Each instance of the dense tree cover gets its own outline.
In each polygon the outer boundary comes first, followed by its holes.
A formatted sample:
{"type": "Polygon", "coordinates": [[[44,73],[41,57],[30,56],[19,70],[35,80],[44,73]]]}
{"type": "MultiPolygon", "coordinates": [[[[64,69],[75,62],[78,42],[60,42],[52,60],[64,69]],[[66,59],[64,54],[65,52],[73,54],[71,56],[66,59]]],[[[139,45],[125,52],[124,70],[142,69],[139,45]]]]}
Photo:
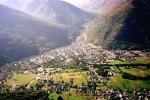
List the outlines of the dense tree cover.
{"type": "Polygon", "coordinates": [[[119,8],[111,9],[111,11],[105,12],[105,9],[104,12],[103,10],[104,14],[101,14],[95,19],[88,24],[87,23],[87,28],[86,28],[84,33],[86,37],[85,38],[87,41],[93,43],[97,45],[101,45],[106,48],[113,49],[119,49],[117,48],[124,49],[143,49],[150,48],[150,33],[150,24],[149,26],[150,20],[150,16],[149,11],[150,11],[149,7],[150,3],[148,0],[142,1],[144,0],[133,0],[132,2],[129,0],[128,1],[124,1],[124,3],[119,6],[116,6],[119,8]]]}
{"type": "Polygon", "coordinates": [[[39,20],[21,12],[14,10],[2,5],[0,5],[0,12],[4,12],[0,14],[0,64],[13,60],[18,60],[26,57],[35,55],[45,51],[53,49],[58,47],[65,46],[70,43],[69,40],[69,38],[66,30],[57,26],[49,24],[40,20],[39,20]]]}

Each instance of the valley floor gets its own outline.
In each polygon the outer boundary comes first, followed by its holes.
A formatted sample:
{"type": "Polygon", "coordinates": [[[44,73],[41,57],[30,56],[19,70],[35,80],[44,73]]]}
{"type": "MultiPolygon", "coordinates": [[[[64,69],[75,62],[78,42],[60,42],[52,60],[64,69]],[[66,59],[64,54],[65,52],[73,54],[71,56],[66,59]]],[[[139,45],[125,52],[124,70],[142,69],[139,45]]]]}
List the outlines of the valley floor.
{"type": "Polygon", "coordinates": [[[1,77],[0,100],[6,100],[10,98],[13,100],[20,99],[20,98],[24,100],[33,98],[37,98],[41,100],[57,100],[57,98],[61,99],[70,100],[89,100],[98,99],[103,100],[104,98],[109,100],[110,99],[119,99],[123,98],[124,100],[137,99],[143,100],[143,99],[147,100],[150,96],[150,60],[150,56],[149,52],[133,51],[119,51],[121,50],[113,51],[108,51],[90,44],[82,43],[73,43],[72,45],[54,50],[35,57],[28,58],[22,61],[8,64],[1,68],[0,79],[1,77]]]}
{"type": "MultiPolygon", "coordinates": [[[[78,100],[76,99],[83,100],[89,100],[95,98],[103,99],[105,98],[110,99],[110,96],[112,96],[112,93],[117,90],[118,91],[120,95],[124,96],[124,93],[128,93],[126,94],[128,98],[136,98],[137,94],[134,94],[134,91],[140,91],[137,89],[142,89],[142,88],[146,90],[146,94],[150,88],[149,83],[150,85],[150,80],[138,79],[138,77],[145,77],[150,76],[150,69],[145,70],[144,68],[134,68],[130,67],[129,69],[124,67],[118,68],[114,66],[110,67],[110,69],[113,74],[112,76],[103,76],[105,75],[99,73],[99,71],[102,72],[101,68],[96,68],[88,67],[88,69],[77,69],[79,68],[73,69],[50,68],[46,68],[45,71],[37,72],[38,73],[33,73],[29,71],[25,71],[24,73],[14,73],[13,77],[7,81],[6,80],[5,87],[6,85],[8,89],[9,87],[10,93],[15,93],[16,91],[20,92],[29,90],[30,91],[32,90],[33,93],[37,91],[46,91],[47,94],[48,92],[48,98],[51,100],[56,100],[60,95],[63,99],[68,100],[78,100]],[[134,79],[130,79],[130,77],[126,78],[126,79],[123,77],[124,73],[127,73],[132,76],[133,75],[137,77],[134,79]],[[108,95],[107,92],[111,92],[108,95]]],[[[109,68],[103,68],[106,70],[109,68]]],[[[147,95],[145,97],[149,95],[147,93],[147,95]]],[[[0,98],[4,98],[6,97],[2,97],[0,98]]],[[[7,96],[5,95],[4,95],[2,96],[7,96]]]]}

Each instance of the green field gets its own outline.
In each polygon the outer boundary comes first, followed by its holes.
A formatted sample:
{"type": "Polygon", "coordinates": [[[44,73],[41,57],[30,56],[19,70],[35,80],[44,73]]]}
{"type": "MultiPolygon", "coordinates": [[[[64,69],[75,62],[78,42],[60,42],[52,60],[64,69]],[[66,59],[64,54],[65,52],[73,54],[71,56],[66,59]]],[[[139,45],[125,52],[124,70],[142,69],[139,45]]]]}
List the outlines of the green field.
{"type": "Polygon", "coordinates": [[[78,94],[78,92],[76,95],[76,91],[75,93],[73,90],[68,92],[63,92],[61,95],[54,93],[52,93],[49,97],[50,100],[54,99],[52,100],[59,100],[57,98],[60,96],[65,100],[94,100],[95,97],[91,95],[89,96],[85,96],[85,94],[80,94],[82,93],[78,94]]]}
{"type": "Polygon", "coordinates": [[[133,80],[123,79],[121,75],[118,75],[116,76],[111,79],[111,83],[108,84],[109,87],[116,88],[120,88],[121,90],[130,89],[134,90],[140,87],[145,88],[149,88],[150,90],[150,84],[149,86],[150,82],[150,81],[138,80],[133,80]]]}
{"type": "MultiPolygon", "coordinates": [[[[88,74],[87,76],[87,71],[81,71],[74,69],[70,69],[68,70],[63,70],[63,71],[62,73],[58,73],[51,75],[49,75],[49,77],[54,79],[54,81],[58,82],[63,80],[65,82],[69,82],[71,78],[74,78],[74,84],[78,85],[82,85],[82,83],[87,84],[87,80],[88,81],[90,80],[88,74]]],[[[18,85],[23,85],[27,84],[32,81],[36,79],[39,75],[37,74],[27,73],[29,74],[20,74],[14,73],[12,78],[8,80],[7,80],[5,84],[9,86],[11,86],[15,84],[18,85]]],[[[46,70],[51,70],[49,69],[53,70],[50,68],[49,68],[46,70]]],[[[43,79],[45,78],[44,76],[43,79]]]]}
{"type": "Polygon", "coordinates": [[[133,68],[127,69],[123,67],[120,67],[118,70],[116,67],[112,67],[112,69],[118,72],[120,72],[120,74],[118,73],[113,77],[111,78],[111,82],[109,83],[108,84],[109,87],[116,88],[120,88],[121,90],[130,89],[134,90],[138,88],[146,88],[150,89],[150,80],[139,80],[141,79],[137,80],[139,79],[135,80],[127,79],[123,79],[121,72],[122,73],[126,73],[139,77],[143,77],[150,76],[150,69],[146,69],[148,70],[141,68],[133,68]]]}
{"type": "Polygon", "coordinates": [[[35,79],[36,79],[37,75],[35,74],[20,74],[14,73],[12,78],[7,81],[6,82],[5,84],[9,86],[16,85],[23,85],[27,84],[31,81],[35,79]]]}
{"type": "Polygon", "coordinates": [[[111,60],[109,64],[150,64],[150,57],[134,57],[136,58],[132,61],[125,61],[123,58],[123,61],[117,60],[111,60]]]}
{"type": "MultiPolygon", "coordinates": [[[[138,87],[150,88],[150,81],[148,80],[134,80],[124,79],[123,80],[122,75],[121,73],[119,74],[120,70],[122,72],[130,73],[129,74],[137,76],[144,77],[148,75],[150,75],[150,70],[146,70],[141,68],[133,68],[127,69],[123,67],[120,67],[119,69],[115,67],[111,67],[111,69],[117,72],[118,72],[115,76],[111,78],[111,82],[107,85],[114,87],[118,87],[122,89],[128,88],[132,89],[136,89],[138,87]]],[[[69,82],[71,78],[74,78],[74,84],[78,85],[82,85],[82,83],[87,84],[88,81],[91,81],[89,75],[87,75],[88,71],[80,71],[72,69],[68,70],[64,70],[62,73],[58,74],[59,73],[52,75],[50,75],[48,76],[54,79],[54,81],[58,82],[63,80],[65,82],[69,82]]],[[[38,75],[36,74],[31,74],[33,73],[27,74],[20,74],[14,73],[12,78],[8,80],[5,84],[9,86],[11,86],[15,84],[18,85],[23,85],[27,84],[32,81],[35,80],[38,75]]],[[[103,88],[102,84],[101,86],[100,84],[100,88],[103,88]]]]}
{"type": "Polygon", "coordinates": [[[71,78],[74,78],[74,84],[78,85],[82,85],[82,83],[87,84],[87,82],[89,79],[87,73],[88,72],[65,72],[63,73],[52,75],[49,76],[52,77],[55,81],[59,82],[57,81],[62,81],[63,80],[65,82],[69,82],[71,78]]]}
{"type": "MultiPolygon", "coordinates": [[[[113,66],[112,65],[111,70],[116,72],[115,75],[116,76],[111,77],[109,82],[106,84],[107,86],[101,83],[97,83],[97,88],[103,91],[107,90],[107,88],[114,88],[114,89],[118,88],[124,91],[126,89],[136,90],[136,89],[140,87],[141,88],[145,88],[150,89],[150,80],[144,80],[136,79],[138,80],[125,79],[122,77],[123,73],[127,73],[131,75],[138,76],[136,77],[141,77],[150,76],[150,69],[145,69],[141,67],[142,68],[131,68],[127,69],[124,67],[117,67],[113,66]]],[[[77,69],[66,69],[61,72],[62,73],[58,73],[51,75],[50,75],[47,77],[53,78],[55,82],[58,82],[63,80],[65,82],[69,82],[71,78],[74,78],[74,85],[76,85],[81,86],[83,83],[86,84],[91,81],[90,79],[90,75],[88,75],[89,71],[84,71],[77,69]]],[[[54,93],[50,94],[49,97],[50,100],[57,100],[58,96],[60,96],[66,100],[92,100],[94,99],[94,95],[93,97],[92,94],[88,96],[84,95],[86,94],[79,93],[81,94],[76,93],[75,89],[72,88],[72,89],[68,91],[64,91],[61,95],[54,93]]],[[[19,74],[15,73],[12,78],[8,80],[5,84],[9,86],[18,85],[23,85],[28,84],[36,79],[39,75],[37,74],[27,73],[29,74],[19,74]]],[[[49,70],[53,70],[50,68],[46,69],[49,70]]],[[[34,84],[38,81],[36,81],[31,84],[34,84]]],[[[95,70],[97,70],[96,68],[95,70]]],[[[43,78],[44,80],[44,77],[43,78]]]]}

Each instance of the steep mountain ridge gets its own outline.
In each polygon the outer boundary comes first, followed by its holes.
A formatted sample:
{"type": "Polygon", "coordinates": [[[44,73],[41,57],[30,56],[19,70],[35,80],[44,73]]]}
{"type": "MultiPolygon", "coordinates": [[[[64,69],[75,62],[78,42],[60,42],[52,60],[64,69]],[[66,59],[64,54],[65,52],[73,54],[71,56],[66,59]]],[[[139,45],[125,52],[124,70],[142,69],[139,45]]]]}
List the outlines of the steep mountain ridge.
{"type": "Polygon", "coordinates": [[[123,2],[127,0],[82,0],[78,1],[74,0],[76,1],[64,0],[65,1],[70,3],[84,10],[85,11],[92,12],[90,13],[95,13],[95,14],[104,12],[104,10],[110,9],[119,5],[122,3],[125,3],[123,2]]]}
{"type": "Polygon", "coordinates": [[[69,44],[69,37],[66,30],[56,26],[44,22],[26,14],[12,9],[2,5],[0,5],[0,64],[5,63],[10,61],[8,60],[14,61],[12,60],[17,60],[30,56],[38,54],[45,51],[53,49],[58,47],[65,46],[69,44]]]}
{"type": "Polygon", "coordinates": [[[150,24],[150,16],[149,11],[150,11],[149,7],[150,3],[148,0],[124,0],[124,2],[119,2],[121,0],[113,0],[107,1],[107,0],[103,2],[105,3],[109,2],[108,4],[112,4],[108,7],[107,8],[109,9],[105,9],[105,7],[106,4],[104,4],[104,8],[102,7],[103,8],[100,7],[99,9],[103,9],[97,18],[90,22],[87,26],[83,34],[87,42],[93,43],[97,45],[101,45],[106,48],[111,49],[149,49],[150,47],[150,31],[150,27],[149,22],[150,24]],[[112,1],[114,1],[118,2],[119,5],[117,5],[110,7],[114,2],[112,1]]]}
{"type": "Polygon", "coordinates": [[[26,12],[26,13],[39,18],[49,23],[56,24],[58,26],[60,26],[66,28],[70,36],[70,40],[74,41],[76,38],[76,37],[80,35],[80,33],[83,29],[83,25],[89,21],[93,16],[92,14],[84,11],[75,6],[72,5],[66,2],[59,0],[26,0],[22,1],[18,0],[5,0],[5,2],[0,2],[6,5],[16,9],[19,10],[26,12]]]}

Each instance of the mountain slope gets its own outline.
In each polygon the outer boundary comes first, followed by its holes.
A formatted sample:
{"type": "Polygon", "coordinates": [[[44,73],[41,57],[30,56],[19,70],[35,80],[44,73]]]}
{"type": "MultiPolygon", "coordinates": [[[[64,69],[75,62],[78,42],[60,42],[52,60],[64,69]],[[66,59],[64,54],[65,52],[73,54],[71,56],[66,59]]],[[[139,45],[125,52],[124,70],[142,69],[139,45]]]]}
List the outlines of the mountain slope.
{"type": "Polygon", "coordinates": [[[90,15],[90,14],[85,12],[78,8],[68,3],[64,2],[60,0],[32,0],[32,1],[29,5],[25,7],[25,11],[29,12],[33,14],[33,13],[40,17],[44,17],[45,18],[49,21],[53,20],[54,21],[60,24],[68,24],[72,21],[77,22],[75,23],[80,23],[86,21],[90,15]],[[82,22],[79,22],[80,21],[82,22]]]}
{"type": "Polygon", "coordinates": [[[93,43],[97,45],[101,45],[106,48],[113,49],[147,49],[145,48],[149,49],[150,47],[150,22],[150,12],[149,14],[150,8],[149,9],[150,2],[147,0],[125,0],[122,2],[119,1],[121,0],[111,0],[109,1],[107,0],[102,2],[104,5],[104,7],[102,6],[98,9],[103,9],[105,10],[102,10],[99,16],[100,17],[98,17],[89,23],[88,23],[84,33],[83,32],[86,41],[89,42],[93,43]],[[105,5],[108,4],[110,4],[110,6],[106,7],[105,5]],[[116,1],[118,3],[116,3],[112,1],[116,1]],[[109,9],[104,9],[105,8],[107,8],[109,9]],[[114,5],[116,6],[111,6],[114,5]]]}
{"type": "Polygon", "coordinates": [[[79,36],[81,31],[83,30],[83,25],[89,21],[93,16],[93,15],[82,10],[66,2],[59,0],[22,0],[24,1],[18,0],[4,0],[6,1],[2,3],[8,6],[12,7],[25,12],[34,16],[40,18],[40,19],[50,23],[65,27],[67,29],[70,36],[70,40],[75,40],[77,36],[79,36]]]}
{"type": "Polygon", "coordinates": [[[9,57],[9,60],[19,60],[19,59],[34,55],[42,52],[45,51],[49,50],[69,44],[69,41],[67,33],[64,29],[54,26],[44,22],[18,11],[14,10],[2,5],[0,5],[0,64],[7,62],[9,57]]]}
{"type": "Polygon", "coordinates": [[[105,10],[110,9],[118,5],[119,5],[125,1],[126,0],[79,0],[81,1],[76,0],[72,1],[73,0],[63,0],[74,5],[84,10],[85,11],[86,11],[97,14],[97,13],[101,13],[105,10]]]}

